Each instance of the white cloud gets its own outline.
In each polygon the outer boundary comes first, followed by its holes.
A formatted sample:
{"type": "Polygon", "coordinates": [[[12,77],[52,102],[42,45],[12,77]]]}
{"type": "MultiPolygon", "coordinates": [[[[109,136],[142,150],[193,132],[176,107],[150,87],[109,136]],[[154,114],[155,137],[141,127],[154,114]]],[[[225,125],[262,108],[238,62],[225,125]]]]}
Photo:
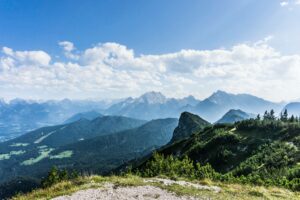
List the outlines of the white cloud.
{"type": "Polygon", "coordinates": [[[7,47],[3,47],[2,50],[2,51],[7,57],[2,59],[6,59],[10,58],[18,64],[18,65],[23,66],[30,65],[43,66],[47,66],[51,60],[51,57],[46,52],[42,51],[15,51],[12,49],[7,47]]]}
{"type": "Polygon", "coordinates": [[[294,5],[300,5],[300,0],[290,0],[286,1],[282,1],[280,2],[280,6],[285,7],[289,6],[290,7],[294,5]]]}
{"type": "Polygon", "coordinates": [[[64,51],[64,55],[68,58],[74,60],[78,60],[79,58],[80,57],[72,52],[76,49],[73,43],[69,41],[62,41],[58,43],[60,47],[61,46],[62,47],[64,51]]]}
{"type": "Polygon", "coordinates": [[[281,3],[280,1],[280,5],[283,7],[290,5],[288,4],[290,3],[286,1],[282,1],[281,3]]]}
{"type": "Polygon", "coordinates": [[[70,52],[76,49],[75,48],[75,47],[73,43],[68,41],[63,41],[59,42],[59,45],[66,51],[70,52]]]}
{"type": "MultiPolygon", "coordinates": [[[[299,98],[300,92],[297,87],[300,83],[300,55],[283,55],[267,44],[271,37],[254,43],[238,44],[229,49],[201,50],[187,49],[172,53],[157,55],[135,55],[134,50],[130,49],[123,45],[115,43],[108,43],[100,44],[76,53],[77,59],[69,58],[70,60],[52,63],[49,55],[42,51],[15,51],[7,47],[3,48],[3,55],[0,59],[0,96],[6,97],[41,98],[62,98],[66,97],[73,98],[114,98],[140,94],[150,90],[159,90],[171,96],[181,96],[189,94],[193,94],[199,97],[205,97],[217,89],[221,89],[236,93],[250,93],[270,99],[277,100],[299,98]]],[[[60,43],[66,52],[72,52],[75,48],[71,42],[60,43]]]]}

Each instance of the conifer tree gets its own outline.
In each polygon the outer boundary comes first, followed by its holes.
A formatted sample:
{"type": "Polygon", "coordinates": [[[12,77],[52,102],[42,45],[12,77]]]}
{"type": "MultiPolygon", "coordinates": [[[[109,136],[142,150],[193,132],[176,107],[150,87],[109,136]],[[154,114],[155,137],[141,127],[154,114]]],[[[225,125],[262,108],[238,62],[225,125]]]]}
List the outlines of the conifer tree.
{"type": "Polygon", "coordinates": [[[284,111],[284,113],[281,113],[280,120],[284,122],[288,121],[288,112],[286,108],[284,111]]]}
{"type": "Polygon", "coordinates": [[[269,116],[270,116],[270,120],[275,120],[275,113],[273,109],[271,109],[269,116]]]}
{"type": "Polygon", "coordinates": [[[290,122],[295,122],[295,118],[293,114],[290,119],[290,122]]]}
{"type": "Polygon", "coordinates": [[[257,121],[260,121],[261,119],[260,114],[258,114],[256,118],[257,121]]]}
{"type": "Polygon", "coordinates": [[[264,120],[268,120],[269,118],[269,114],[267,110],[266,110],[263,117],[264,120]]]}

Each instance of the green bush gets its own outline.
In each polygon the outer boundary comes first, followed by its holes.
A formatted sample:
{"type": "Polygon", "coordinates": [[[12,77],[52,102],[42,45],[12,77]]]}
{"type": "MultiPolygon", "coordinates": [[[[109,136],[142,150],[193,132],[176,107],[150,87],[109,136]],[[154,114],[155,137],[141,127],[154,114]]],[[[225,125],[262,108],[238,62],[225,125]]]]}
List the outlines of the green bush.
{"type": "Polygon", "coordinates": [[[153,153],[153,159],[147,163],[145,169],[140,173],[144,176],[151,177],[162,175],[164,175],[170,177],[185,177],[190,178],[194,177],[195,172],[194,171],[195,167],[194,169],[193,162],[187,157],[185,157],[181,160],[172,156],[164,157],[164,156],[157,153],[153,153]]]}
{"type": "Polygon", "coordinates": [[[242,169],[238,174],[231,172],[223,174],[216,172],[212,166],[208,163],[202,166],[199,162],[194,164],[193,161],[186,156],[181,159],[173,156],[164,156],[158,153],[154,153],[152,159],[146,163],[145,167],[140,171],[136,171],[135,173],[144,177],[166,176],[170,178],[176,178],[181,177],[191,179],[198,179],[196,180],[208,179],[225,182],[247,184],[270,186],[279,186],[287,188],[293,190],[300,191],[300,178],[293,178],[298,176],[299,169],[288,170],[286,169],[279,169],[267,171],[263,171],[263,172],[252,170],[258,166],[257,164],[253,166],[249,165],[253,162],[248,163],[242,169]],[[286,173],[289,172],[287,177],[281,175],[286,173]]]}
{"type": "Polygon", "coordinates": [[[46,177],[42,179],[42,187],[46,188],[47,187],[51,186],[57,183],[62,181],[67,180],[73,179],[78,177],[78,173],[76,171],[72,171],[70,174],[66,169],[60,170],[57,167],[53,166],[46,177]]]}

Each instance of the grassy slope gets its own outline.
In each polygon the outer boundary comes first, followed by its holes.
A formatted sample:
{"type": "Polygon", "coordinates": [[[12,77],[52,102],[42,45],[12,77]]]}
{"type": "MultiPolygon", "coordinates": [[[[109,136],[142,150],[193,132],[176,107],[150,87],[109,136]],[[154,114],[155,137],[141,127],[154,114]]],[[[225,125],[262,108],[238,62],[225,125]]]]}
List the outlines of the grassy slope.
{"type": "Polygon", "coordinates": [[[265,188],[267,187],[245,185],[231,184],[227,184],[216,182],[212,182],[208,180],[200,181],[201,182],[195,181],[194,182],[204,185],[211,185],[218,186],[222,189],[220,193],[216,193],[212,191],[205,190],[201,190],[189,187],[177,185],[176,184],[168,186],[163,185],[160,183],[145,183],[142,178],[135,176],[118,177],[116,176],[107,177],[97,176],[92,176],[88,177],[81,177],[75,180],[71,181],[67,181],[59,183],[51,187],[44,189],[39,189],[32,192],[28,194],[23,195],[21,194],[13,198],[13,200],[47,199],[50,199],[59,196],[70,194],[80,190],[91,188],[101,188],[103,184],[109,182],[114,184],[117,186],[130,186],[149,185],[153,185],[161,188],[175,193],[178,195],[184,195],[201,197],[213,199],[232,199],[230,200],[241,199],[249,200],[256,199],[288,199],[292,200],[300,199],[300,193],[292,192],[288,190],[280,188],[272,187],[265,188]]]}
{"type": "MultiPolygon", "coordinates": [[[[287,124],[273,129],[266,126],[248,129],[234,125],[216,125],[209,127],[198,133],[191,136],[191,137],[161,148],[159,152],[165,155],[174,155],[179,156],[188,155],[193,161],[200,162],[201,164],[210,163],[213,167],[213,168],[220,172],[228,172],[233,170],[252,156],[256,154],[261,145],[270,143],[279,142],[282,144],[293,143],[298,147],[297,141],[299,140],[300,126],[293,126],[293,124],[287,124]],[[225,155],[222,153],[226,151],[230,152],[225,155]]],[[[288,167],[295,166],[297,162],[300,162],[299,153],[290,156],[295,160],[288,167]]]]}

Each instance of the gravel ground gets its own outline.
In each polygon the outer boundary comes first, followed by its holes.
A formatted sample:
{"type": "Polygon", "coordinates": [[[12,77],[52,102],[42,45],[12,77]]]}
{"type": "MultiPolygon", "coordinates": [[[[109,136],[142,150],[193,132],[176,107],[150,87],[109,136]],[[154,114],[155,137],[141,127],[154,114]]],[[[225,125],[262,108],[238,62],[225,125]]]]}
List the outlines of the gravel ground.
{"type": "Polygon", "coordinates": [[[147,179],[143,181],[146,182],[157,182],[161,183],[165,185],[168,185],[177,184],[182,186],[193,187],[200,190],[206,190],[213,191],[217,193],[221,191],[221,188],[216,186],[209,186],[203,185],[192,183],[185,181],[177,181],[166,179],[159,178],[155,178],[153,179],[147,179]]]}
{"type": "Polygon", "coordinates": [[[124,187],[115,187],[111,184],[106,184],[104,188],[98,189],[90,189],[79,191],[69,196],[63,196],[52,199],[55,200],[150,200],[154,199],[159,200],[195,200],[199,198],[183,196],[177,196],[173,193],[163,190],[157,187],[151,186],[124,187]]]}

